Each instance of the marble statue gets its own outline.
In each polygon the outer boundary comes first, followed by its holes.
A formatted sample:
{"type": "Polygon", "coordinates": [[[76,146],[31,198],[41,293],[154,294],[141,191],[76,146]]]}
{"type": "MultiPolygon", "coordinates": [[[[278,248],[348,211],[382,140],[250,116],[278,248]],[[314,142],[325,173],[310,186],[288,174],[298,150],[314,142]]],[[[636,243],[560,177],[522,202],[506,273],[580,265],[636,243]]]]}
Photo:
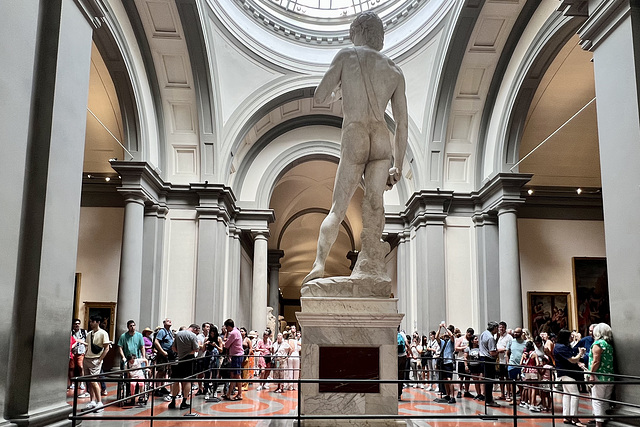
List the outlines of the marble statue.
{"type": "MultiPolygon", "coordinates": [[[[273,313],[273,307],[267,307],[267,319],[266,326],[271,330],[275,337],[276,333],[277,335],[276,324],[276,318],[273,313]]],[[[260,336],[263,331],[258,331],[260,336]]]]}
{"type": "MultiPolygon", "coordinates": [[[[400,180],[407,143],[408,121],[404,77],[399,67],[379,50],[383,48],[384,33],[382,21],[374,12],[364,12],[355,19],[350,28],[350,36],[354,46],[342,49],[338,52],[316,90],[314,100],[321,104],[343,100],[343,116],[341,153],[335,181],[331,210],[321,225],[316,257],[311,271],[303,280],[302,294],[327,286],[340,289],[342,297],[352,293],[352,289],[364,281],[391,282],[386,273],[384,259],[390,250],[389,245],[381,240],[384,223],[383,193],[400,180]],[[365,193],[362,205],[363,229],[361,235],[361,250],[349,281],[340,278],[322,279],[328,254],[337,237],[340,224],[344,218],[350,201],[364,174],[365,193]],[[396,128],[393,145],[384,115],[390,101],[396,128]]],[[[389,295],[389,289],[379,289],[376,296],[389,295]]],[[[354,291],[355,296],[366,296],[370,291],[354,291]]]]}

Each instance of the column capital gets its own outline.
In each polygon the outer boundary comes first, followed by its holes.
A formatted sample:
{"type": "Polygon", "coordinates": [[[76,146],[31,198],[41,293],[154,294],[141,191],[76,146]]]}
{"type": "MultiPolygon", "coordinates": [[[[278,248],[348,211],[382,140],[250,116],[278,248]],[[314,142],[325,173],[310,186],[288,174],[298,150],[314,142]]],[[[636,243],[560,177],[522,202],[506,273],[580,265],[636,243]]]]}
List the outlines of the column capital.
{"type": "Polygon", "coordinates": [[[165,219],[167,214],[169,210],[165,203],[154,203],[146,206],[145,211],[145,216],[152,217],[154,216],[161,219],[165,219]]]}
{"type": "Polygon", "coordinates": [[[142,192],[149,202],[158,203],[164,200],[169,187],[160,177],[157,172],[149,163],[141,161],[111,161],[110,165],[121,177],[121,186],[117,188],[118,192],[125,194],[128,192],[142,192]]]}
{"type": "Polygon", "coordinates": [[[122,191],[119,187],[118,192],[124,197],[125,205],[129,203],[135,203],[144,206],[148,198],[142,189],[132,189],[130,188],[122,191]]]}
{"type": "Polygon", "coordinates": [[[267,229],[253,229],[250,231],[252,238],[253,236],[254,241],[261,240],[268,240],[268,239],[270,235],[270,231],[267,229]]]}
{"type": "Polygon", "coordinates": [[[280,263],[280,259],[285,255],[284,251],[280,250],[268,250],[268,254],[267,255],[268,259],[267,263],[270,268],[275,268],[279,269],[281,267],[280,263]]]}
{"type": "Polygon", "coordinates": [[[199,204],[196,208],[199,218],[204,219],[215,219],[228,223],[233,216],[239,211],[236,205],[236,198],[231,188],[221,184],[209,184],[207,180],[203,183],[196,183],[190,184],[190,190],[195,191],[199,199],[199,204]]]}
{"type": "Polygon", "coordinates": [[[593,51],[597,48],[600,42],[606,38],[621,21],[629,16],[631,12],[631,5],[629,0],[607,0],[602,1],[590,10],[589,17],[583,25],[578,31],[581,41],[581,47],[586,50],[593,51]]]}
{"type": "Polygon", "coordinates": [[[473,198],[476,205],[476,211],[487,213],[499,210],[501,206],[510,205],[516,205],[524,203],[527,199],[522,194],[522,187],[531,180],[534,174],[508,173],[498,173],[486,181],[478,193],[474,194],[473,198]]]}
{"type": "Polygon", "coordinates": [[[472,220],[478,228],[485,225],[497,225],[497,214],[494,212],[479,212],[472,215],[472,220]]]}
{"type": "Polygon", "coordinates": [[[503,214],[507,214],[511,213],[513,214],[517,214],[517,206],[514,204],[504,204],[499,206],[497,216],[499,217],[503,215],[503,214]]]}
{"type": "Polygon", "coordinates": [[[401,214],[404,220],[414,227],[418,228],[429,225],[443,225],[446,218],[453,199],[453,191],[436,189],[437,190],[423,190],[413,194],[407,203],[407,209],[401,214]]]}

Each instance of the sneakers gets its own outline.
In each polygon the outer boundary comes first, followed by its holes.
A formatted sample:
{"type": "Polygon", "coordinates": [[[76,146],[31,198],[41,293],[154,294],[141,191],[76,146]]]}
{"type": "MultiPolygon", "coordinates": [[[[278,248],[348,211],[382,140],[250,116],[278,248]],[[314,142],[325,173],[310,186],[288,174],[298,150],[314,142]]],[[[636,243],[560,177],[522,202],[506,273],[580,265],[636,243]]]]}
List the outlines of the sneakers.
{"type": "Polygon", "coordinates": [[[525,402],[521,402],[519,405],[519,407],[526,409],[529,409],[529,405],[525,402]]]}
{"type": "Polygon", "coordinates": [[[90,396],[90,394],[86,392],[80,394],[79,393],[78,398],[89,398],[90,396]]]}
{"type": "Polygon", "coordinates": [[[210,395],[207,391],[207,393],[205,393],[204,398],[204,400],[208,400],[210,399],[210,395]]]}
{"type": "Polygon", "coordinates": [[[75,386],[73,383],[68,386],[68,390],[74,390],[75,386]]]}
{"type": "Polygon", "coordinates": [[[108,394],[107,390],[102,390],[101,395],[103,396],[107,396],[108,394]]]}
{"type": "Polygon", "coordinates": [[[420,384],[420,389],[425,389],[425,388],[424,384],[420,384]]]}
{"type": "Polygon", "coordinates": [[[164,397],[163,400],[169,402],[176,399],[173,396],[169,395],[168,395],[164,397]]]}
{"type": "Polygon", "coordinates": [[[466,398],[474,398],[475,400],[475,396],[471,393],[467,391],[464,391],[466,392],[462,395],[466,398]]]}
{"type": "Polygon", "coordinates": [[[532,405],[529,407],[530,411],[535,412],[541,412],[541,407],[539,406],[534,406],[532,405]]]}
{"type": "Polygon", "coordinates": [[[100,401],[101,402],[97,402],[95,407],[97,408],[95,412],[98,413],[100,413],[104,411],[103,406],[104,406],[102,402],[100,401]]]}
{"type": "Polygon", "coordinates": [[[172,399],[169,404],[168,407],[168,409],[175,409],[176,407],[176,403],[175,399],[172,399]]]}
{"type": "Polygon", "coordinates": [[[455,404],[456,402],[456,398],[451,397],[448,402],[450,404],[455,404]]]}
{"type": "Polygon", "coordinates": [[[183,400],[180,406],[180,410],[182,410],[189,409],[191,405],[187,402],[184,401],[186,400],[183,400]]]}
{"type": "Polygon", "coordinates": [[[491,407],[500,407],[502,406],[494,401],[491,402],[487,402],[486,405],[486,406],[491,407]]]}
{"type": "Polygon", "coordinates": [[[96,403],[95,401],[91,401],[86,405],[84,409],[86,410],[90,410],[95,408],[97,404],[96,403]]]}
{"type": "Polygon", "coordinates": [[[483,401],[485,400],[485,396],[481,394],[478,394],[474,399],[478,401],[483,401]]]}
{"type": "Polygon", "coordinates": [[[429,386],[425,388],[426,391],[430,391],[433,389],[431,388],[433,387],[429,386]]]}
{"type": "Polygon", "coordinates": [[[458,391],[457,396],[455,396],[459,399],[462,398],[462,394],[461,391],[458,391]]]}
{"type": "Polygon", "coordinates": [[[256,391],[259,391],[263,389],[264,388],[260,385],[259,384],[256,388],[256,391]]]}

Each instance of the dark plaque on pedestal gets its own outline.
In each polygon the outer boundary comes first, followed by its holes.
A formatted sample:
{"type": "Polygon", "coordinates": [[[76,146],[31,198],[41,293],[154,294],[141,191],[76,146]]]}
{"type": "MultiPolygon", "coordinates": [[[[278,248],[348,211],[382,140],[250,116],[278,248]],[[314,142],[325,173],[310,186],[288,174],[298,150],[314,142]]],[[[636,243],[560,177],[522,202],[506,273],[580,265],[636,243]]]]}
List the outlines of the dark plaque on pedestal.
{"type": "MultiPolygon", "coordinates": [[[[379,347],[319,347],[319,379],[338,379],[377,380],[380,378],[379,359],[379,347]]],[[[319,382],[319,392],[348,393],[380,393],[380,388],[378,383],[359,382],[333,382],[329,383],[325,382],[319,382]]]]}

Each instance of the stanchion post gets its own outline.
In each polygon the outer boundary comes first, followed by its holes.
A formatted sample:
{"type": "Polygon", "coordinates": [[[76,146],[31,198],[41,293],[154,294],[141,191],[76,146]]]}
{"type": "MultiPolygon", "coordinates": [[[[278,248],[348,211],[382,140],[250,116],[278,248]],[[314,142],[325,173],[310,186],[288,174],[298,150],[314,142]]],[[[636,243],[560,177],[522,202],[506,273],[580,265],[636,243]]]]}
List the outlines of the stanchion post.
{"type": "Polygon", "coordinates": [[[511,385],[512,387],[512,396],[513,416],[513,423],[514,427],[517,427],[517,409],[516,388],[516,381],[514,378],[511,385]]]}

